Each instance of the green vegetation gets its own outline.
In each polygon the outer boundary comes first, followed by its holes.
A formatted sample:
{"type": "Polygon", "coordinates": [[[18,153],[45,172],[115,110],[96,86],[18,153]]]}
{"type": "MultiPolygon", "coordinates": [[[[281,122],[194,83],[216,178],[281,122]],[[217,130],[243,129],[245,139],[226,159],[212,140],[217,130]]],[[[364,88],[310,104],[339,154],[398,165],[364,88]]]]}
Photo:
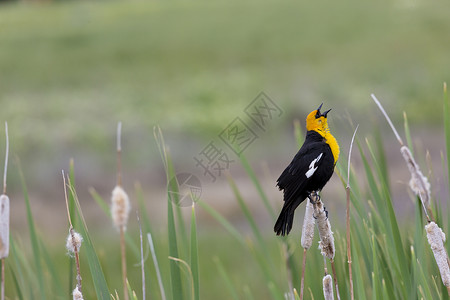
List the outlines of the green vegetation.
{"type": "MultiPolygon", "coordinates": [[[[450,124],[448,95],[444,93],[444,121],[442,117],[441,84],[450,77],[448,2],[418,3],[304,2],[246,1],[209,2],[155,1],[109,2],[8,3],[0,6],[0,120],[8,120],[12,152],[20,157],[22,165],[11,163],[8,192],[23,190],[26,229],[11,228],[10,256],[6,260],[6,294],[9,299],[66,299],[75,286],[75,267],[63,248],[64,242],[40,230],[37,205],[30,196],[44,180],[53,180],[50,185],[62,202],[62,183],[42,174],[59,173],[61,160],[66,165],[69,156],[94,157],[100,170],[115,164],[115,154],[112,150],[115,123],[120,119],[124,124],[124,144],[130,136],[143,144],[124,150],[124,162],[132,170],[148,168],[147,161],[166,173],[153,175],[162,187],[179,170],[177,146],[196,140],[214,137],[263,90],[284,109],[283,121],[275,125],[265,142],[268,150],[282,151],[283,145],[277,143],[294,118],[304,115],[323,101],[333,109],[334,122],[342,128],[350,111],[353,123],[361,123],[353,157],[361,156],[362,169],[351,173],[351,223],[353,275],[355,299],[449,299],[425,235],[425,219],[418,199],[409,192],[411,201],[400,204],[415,206],[414,215],[406,220],[397,215],[385,150],[392,135],[375,130],[373,139],[370,118],[378,114],[369,97],[372,91],[396,102],[389,104],[389,112],[396,124],[401,124],[403,109],[409,114],[405,125],[406,143],[414,145],[415,128],[421,127],[444,129],[448,155],[442,155],[443,170],[450,166],[450,124]],[[155,124],[161,125],[167,141],[158,130],[155,143],[151,133],[155,124]],[[159,149],[163,163],[157,158],[159,149]]],[[[134,192],[140,210],[144,241],[147,298],[163,299],[146,237],[151,232],[166,299],[283,299],[291,283],[299,291],[303,251],[297,231],[285,239],[277,238],[271,230],[262,229],[260,216],[252,210],[242,189],[231,174],[227,179],[239,210],[239,222],[229,219],[207,199],[200,199],[193,208],[179,208],[168,193],[163,209],[155,214],[164,215],[163,222],[152,220],[154,194],[145,194],[138,184],[134,192]],[[207,225],[196,217],[201,213],[209,218],[207,225]]],[[[85,239],[80,251],[84,299],[108,298],[107,293],[122,295],[119,240],[116,234],[100,231],[87,216],[88,209],[77,201],[74,168],[85,182],[99,174],[89,159],[69,167],[73,193],[69,193],[69,205],[74,227],[85,239]]],[[[342,299],[349,299],[345,231],[333,207],[344,205],[345,189],[344,183],[331,198],[322,198],[327,203],[336,243],[336,270],[342,299]]],[[[272,224],[281,200],[269,198],[254,158],[250,155],[235,161],[247,178],[264,214],[264,225],[272,224]]],[[[142,293],[138,227],[130,225],[126,235],[129,288],[140,300],[142,293]]],[[[308,252],[305,282],[305,298],[322,299],[323,258],[314,245],[308,252]]],[[[450,233],[450,204],[434,195],[433,213],[445,233],[450,233]]],[[[92,189],[92,197],[106,215],[110,215],[108,202],[92,189]]],[[[354,129],[339,128],[343,151],[354,129]]],[[[347,162],[344,154],[337,165],[337,174],[346,179],[347,162]]],[[[421,165],[426,159],[422,149],[415,149],[414,153],[421,165]]],[[[21,199],[10,194],[13,210],[21,199]]],[[[300,125],[295,124],[295,137],[302,139],[300,125]]],[[[53,226],[62,227],[67,225],[58,218],[53,226]]],[[[54,210],[50,201],[44,209],[54,210]]],[[[54,211],[55,215],[65,215],[65,211],[54,211]]]]}
{"type": "MultiPolygon", "coordinates": [[[[241,210],[243,218],[252,230],[247,233],[241,232],[234,224],[225,218],[213,207],[207,204],[207,199],[201,199],[190,214],[185,215],[170,192],[167,196],[167,230],[154,239],[157,258],[162,270],[163,284],[168,299],[284,299],[284,293],[289,293],[289,281],[298,291],[300,283],[298,279],[303,252],[299,244],[299,238],[292,235],[286,238],[275,237],[272,232],[262,232],[233,178],[229,177],[229,183],[241,210]],[[224,230],[211,234],[198,234],[202,224],[197,222],[195,213],[197,209],[205,210],[224,230]],[[190,231],[184,227],[190,223],[190,231]]],[[[375,140],[376,145],[368,138],[363,144],[357,137],[357,143],[364,166],[364,175],[351,172],[351,243],[355,299],[421,299],[450,299],[446,289],[443,285],[424,230],[426,222],[419,199],[411,195],[415,208],[415,216],[410,220],[411,226],[400,225],[393,207],[393,201],[387,177],[388,167],[383,157],[383,138],[375,140]]],[[[28,220],[33,248],[31,256],[20,245],[21,236],[13,233],[11,243],[11,254],[7,261],[7,294],[10,298],[27,299],[65,298],[71,291],[62,289],[71,276],[61,276],[74,270],[67,264],[57,263],[64,256],[61,250],[46,246],[48,237],[39,234],[29,209],[28,220]]],[[[108,299],[107,294],[121,288],[119,244],[100,239],[94,242],[90,236],[96,228],[87,229],[82,210],[71,184],[71,207],[76,210],[74,215],[78,216],[76,228],[84,236],[85,242],[81,248],[83,289],[86,298],[108,299]],[[106,253],[97,251],[99,243],[106,253]]],[[[308,252],[305,282],[305,295],[313,294],[315,299],[322,299],[323,260],[319,250],[312,247],[308,252]]],[[[336,247],[335,265],[342,299],[350,299],[345,235],[344,229],[334,227],[336,247]]],[[[155,137],[168,179],[173,177],[176,173],[160,129],[155,128],[155,137]]],[[[160,290],[152,260],[147,258],[144,265],[146,272],[146,289],[153,298],[161,299],[160,290]]],[[[128,262],[140,261],[139,236],[135,227],[127,231],[127,246],[130,250],[128,262]]],[[[267,215],[271,215],[271,207],[267,207],[266,196],[259,179],[243,156],[242,162],[260,197],[260,204],[267,209],[267,215]]],[[[139,267],[134,267],[129,263],[129,279],[130,297],[134,299],[133,292],[140,298],[142,288],[139,267]]],[[[435,204],[433,214],[445,233],[449,231],[449,222],[440,203],[435,204]]],[[[143,200],[139,198],[143,216],[143,234],[154,232],[157,227],[148,217],[143,200]]],[[[347,163],[344,154],[337,166],[339,175],[346,175],[347,163]]],[[[108,214],[106,201],[93,192],[97,202],[108,214]]],[[[23,181],[23,191],[28,206],[27,188],[23,181]]],[[[340,191],[345,194],[345,181],[340,191]]],[[[334,211],[328,210],[332,221],[334,211]]],[[[326,203],[335,199],[321,199],[326,203]]]]}

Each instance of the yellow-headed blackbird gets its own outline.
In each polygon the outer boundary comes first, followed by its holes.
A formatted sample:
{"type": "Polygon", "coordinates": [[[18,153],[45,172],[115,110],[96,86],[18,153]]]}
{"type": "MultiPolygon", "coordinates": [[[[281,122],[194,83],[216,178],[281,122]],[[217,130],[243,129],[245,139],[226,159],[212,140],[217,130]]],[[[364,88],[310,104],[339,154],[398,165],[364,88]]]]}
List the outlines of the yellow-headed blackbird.
{"type": "Polygon", "coordinates": [[[339,147],[335,138],[331,134],[327,122],[327,115],[330,110],[320,113],[322,103],[318,109],[311,112],[306,119],[306,126],[307,132],[305,142],[293,159],[277,180],[277,185],[284,195],[284,205],[273,229],[277,235],[287,235],[292,228],[295,210],[311,193],[320,191],[329,180],[333,174],[334,168],[339,156],[339,147]]]}

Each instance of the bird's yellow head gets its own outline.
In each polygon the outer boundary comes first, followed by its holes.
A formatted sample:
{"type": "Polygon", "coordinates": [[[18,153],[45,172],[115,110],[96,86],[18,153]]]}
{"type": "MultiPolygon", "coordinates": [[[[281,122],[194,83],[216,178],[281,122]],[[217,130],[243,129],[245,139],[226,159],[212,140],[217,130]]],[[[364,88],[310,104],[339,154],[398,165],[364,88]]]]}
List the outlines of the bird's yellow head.
{"type": "Polygon", "coordinates": [[[326,132],[330,129],[328,129],[327,116],[328,112],[332,109],[326,111],[323,113],[320,111],[323,104],[321,104],[318,109],[313,111],[307,116],[306,121],[306,127],[307,131],[309,131],[313,130],[319,133],[323,136],[325,136],[326,132]]]}
{"type": "Polygon", "coordinates": [[[327,114],[331,109],[326,111],[322,114],[320,110],[323,104],[321,104],[318,109],[313,111],[307,116],[306,121],[306,127],[307,131],[314,131],[320,134],[324,139],[326,143],[330,146],[334,158],[335,164],[339,157],[340,149],[339,151],[339,146],[336,140],[330,132],[327,121],[327,114]]]}

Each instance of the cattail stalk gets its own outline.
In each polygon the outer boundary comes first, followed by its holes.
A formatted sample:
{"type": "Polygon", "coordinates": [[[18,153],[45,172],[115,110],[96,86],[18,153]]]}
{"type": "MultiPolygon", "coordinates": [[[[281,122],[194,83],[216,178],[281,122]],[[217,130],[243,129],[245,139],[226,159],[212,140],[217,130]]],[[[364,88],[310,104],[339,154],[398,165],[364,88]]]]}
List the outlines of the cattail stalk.
{"type": "MultiPolygon", "coordinates": [[[[400,150],[409,170],[411,174],[410,187],[413,191],[420,199],[428,222],[430,222],[428,211],[432,214],[430,207],[430,197],[430,185],[427,178],[422,174],[418,165],[415,161],[413,157],[409,148],[405,146],[395,127],[381,104],[374,94],[371,94],[372,99],[373,99],[385,117],[396,137],[401,146],[400,150]]],[[[434,218],[432,215],[432,221],[434,218]]]]}
{"type": "Polygon", "coordinates": [[[302,271],[301,280],[300,299],[303,300],[304,290],[304,280],[306,265],[306,257],[307,251],[311,246],[313,241],[314,235],[314,228],[315,224],[314,213],[314,209],[313,205],[309,199],[307,199],[305,214],[303,223],[301,240],[301,244],[304,249],[303,252],[303,256],[302,271]]]}
{"type": "Polygon", "coordinates": [[[434,222],[429,222],[425,227],[426,232],[428,241],[432,250],[437,264],[441,275],[442,282],[447,287],[448,292],[450,296],[450,269],[447,260],[447,253],[444,246],[445,239],[445,235],[441,228],[434,222]]]}
{"type": "Polygon", "coordinates": [[[331,230],[331,225],[328,218],[327,212],[317,192],[314,192],[310,194],[311,199],[312,198],[314,210],[314,216],[319,233],[320,239],[319,246],[322,255],[326,258],[330,259],[335,280],[337,299],[340,299],[339,291],[338,286],[334,263],[335,249],[334,238],[333,233],[331,230]]]}
{"type": "MultiPolygon", "coordinates": [[[[445,235],[442,230],[436,224],[431,208],[431,198],[430,185],[427,178],[423,174],[415,161],[409,148],[404,145],[389,117],[378,100],[375,95],[371,94],[372,99],[375,101],[389,123],[401,146],[400,150],[409,170],[411,174],[410,187],[416,195],[420,198],[428,223],[425,227],[429,243],[432,249],[441,274],[441,278],[448,291],[450,297],[450,260],[443,244],[445,240],[445,235]],[[428,213],[428,209],[431,215],[431,221],[428,213]]],[[[446,89],[445,84],[443,89],[446,89]]]]}
{"type": "MultiPolygon", "coordinates": [[[[350,198],[350,176],[351,156],[353,144],[359,125],[357,125],[355,130],[350,144],[348,160],[348,165],[346,193],[346,229],[347,249],[347,253],[349,273],[350,291],[351,300],[355,299],[354,298],[353,280],[352,273],[351,245],[350,234],[350,205],[351,207],[350,198]]],[[[335,279],[336,277],[335,273],[334,275],[335,279]]]]}
{"type": "Polygon", "coordinates": [[[332,269],[333,277],[336,290],[337,299],[340,300],[340,295],[338,285],[336,272],[334,260],[333,258],[331,261],[330,259],[332,269]]]}
{"type": "Polygon", "coordinates": [[[9,151],[9,143],[8,126],[6,121],[5,124],[6,147],[5,156],[4,170],[3,183],[3,192],[0,198],[0,248],[1,270],[1,300],[5,300],[5,259],[9,254],[9,234],[10,212],[10,202],[9,198],[6,194],[7,171],[9,151]]]}
{"type": "Polygon", "coordinates": [[[123,284],[124,300],[129,300],[127,289],[127,279],[126,256],[125,233],[129,215],[130,209],[130,202],[128,196],[122,187],[121,157],[121,132],[122,124],[123,123],[119,122],[117,128],[117,148],[116,146],[117,153],[117,183],[112,193],[112,200],[111,213],[112,217],[115,227],[119,230],[120,238],[121,260],[121,264],[123,284]]]}
{"type": "Polygon", "coordinates": [[[77,284],[72,294],[74,300],[83,299],[82,290],[82,280],[80,268],[79,251],[83,240],[82,236],[73,229],[72,221],[71,220],[68,201],[66,184],[66,180],[64,171],[62,170],[63,183],[64,187],[64,193],[69,224],[69,234],[66,241],[66,247],[70,255],[73,255],[75,258],[77,273],[77,284]]]}

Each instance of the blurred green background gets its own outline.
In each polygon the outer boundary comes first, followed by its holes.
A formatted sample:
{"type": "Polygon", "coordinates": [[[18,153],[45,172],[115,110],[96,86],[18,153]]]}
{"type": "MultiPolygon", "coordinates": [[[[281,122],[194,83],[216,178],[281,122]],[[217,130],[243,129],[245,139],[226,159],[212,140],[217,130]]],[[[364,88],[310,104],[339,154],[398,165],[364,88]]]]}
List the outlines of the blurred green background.
{"type": "MultiPolygon", "coordinates": [[[[88,190],[91,186],[107,198],[115,183],[115,132],[117,121],[123,121],[124,183],[133,197],[133,183],[140,181],[156,224],[165,229],[165,177],[153,135],[153,127],[158,124],[162,129],[178,170],[196,173],[204,185],[203,198],[237,222],[241,219],[233,214],[236,204],[230,198],[231,193],[224,177],[213,183],[203,176],[192,158],[212,140],[219,141],[218,134],[236,117],[243,117],[245,107],[263,90],[284,112],[280,119],[276,119],[244,153],[265,182],[273,205],[281,207],[281,194],[275,189],[275,180],[296,151],[292,122],[298,118],[303,126],[305,116],[323,102],[326,109],[333,108],[330,118],[332,131],[341,143],[343,154],[347,151],[354,124],[361,124],[360,137],[373,134],[378,125],[387,145],[388,157],[394,165],[401,158],[392,135],[369,96],[374,92],[383,103],[396,124],[402,128],[404,110],[422,150],[430,148],[433,159],[440,165],[440,151],[444,150],[442,119],[442,83],[450,79],[450,22],[448,1],[341,1],[178,1],[23,1],[0,4],[0,120],[8,121],[12,156],[9,174],[8,191],[12,198],[12,230],[21,233],[25,226],[17,168],[13,157],[18,157],[26,177],[38,225],[55,235],[55,244],[62,243],[66,230],[64,226],[54,226],[55,222],[65,224],[63,196],[60,170],[68,168],[69,159],[74,157],[78,190],[86,215],[113,237],[107,219],[93,202],[88,190]]],[[[229,170],[235,176],[249,199],[257,196],[237,163],[229,170]]],[[[199,230],[216,234],[210,218],[200,213],[199,230]]],[[[272,225],[261,212],[258,217],[270,238],[272,225]]],[[[395,172],[392,181],[405,190],[398,182],[410,180],[406,175],[398,179],[395,172]]],[[[330,184],[332,191],[340,186],[336,175],[330,184]]],[[[448,188],[438,187],[438,194],[448,194],[448,188]]]]}

